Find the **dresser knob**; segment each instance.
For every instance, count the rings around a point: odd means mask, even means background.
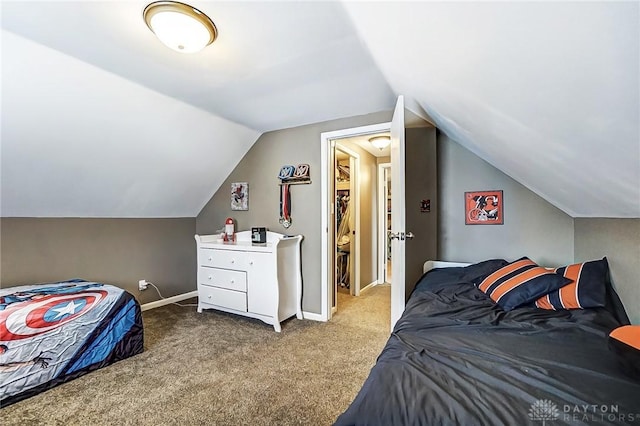
[[[230,282],[231,282],[231,284],[235,283],[235,280],[232,279]]]
[[[211,280],[212,280],[212,276],[208,276],[208,279]]]
[[[235,260],[231,260],[231,263],[234,264],[235,262]]]
[[[208,261],[212,261],[212,257],[208,257]]]
[[[213,297],[210,295],[209,294],[208,299],[211,299]]]
[[[251,261],[249,263],[250,265],[254,265],[252,264],[255,262]]]

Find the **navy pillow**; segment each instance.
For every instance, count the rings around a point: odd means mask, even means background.
[[[529,303],[550,292],[568,284],[572,281],[553,271],[539,266],[528,258],[524,257],[510,263],[494,272],[481,281],[477,286],[482,291],[507,312],[522,305]]]

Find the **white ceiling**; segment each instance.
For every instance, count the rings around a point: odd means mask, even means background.
[[[34,217],[194,217],[208,200],[259,136],[259,132],[216,116],[90,65],[9,33],[2,33],[2,149],[1,154],[2,216]]]
[[[336,2],[298,2],[190,1],[191,5],[211,16],[220,33],[214,44],[195,55],[187,55],[169,50],[157,40],[142,18],[142,11],[150,1],[47,1],[41,2],[3,1],[2,22],[3,28],[135,82],[220,116],[263,132],[352,115],[390,109],[395,97],[351,23],[341,4]]]
[[[407,95],[417,101],[442,131],[573,217],[640,217],[640,2],[383,2],[373,3],[345,2],[346,7],[358,31],[395,93]],[[385,22],[385,31],[380,31],[380,22]]]
[[[213,45],[193,56],[173,52],[158,42],[140,17],[147,2],[16,2],[2,1],[2,91],[2,216],[162,217],[195,216],[261,132],[393,108],[396,95],[403,94],[416,113],[424,110],[443,132],[574,217],[640,217],[640,52],[639,6],[637,2],[510,2],[485,3],[413,2],[190,2],[214,19],[221,35]]]

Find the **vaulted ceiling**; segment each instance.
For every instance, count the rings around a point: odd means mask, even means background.
[[[162,217],[195,216],[262,132],[393,108],[396,96],[404,94],[414,112],[428,116],[445,133],[573,217],[640,217],[640,8],[637,2],[474,2],[189,2],[214,19],[221,34],[213,45],[193,56],[173,52],[160,44],[141,19],[146,1],[69,2],[2,2],[2,81],[1,216]]]

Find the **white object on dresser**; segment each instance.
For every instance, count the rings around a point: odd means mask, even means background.
[[[303,237],[299,235],[290,237],[267,231],[267,243],[260,245],[251,244],[251,231],[236,232],[236,243],[224,243],[219,241],[219,235],[195,235],[197,245],[198,313],[205,309],[214,309],[258,319],[272,325],[277,333],[281,331],[280,322],[294,315],[302,319],[301,301],[302,287],[300,245]]]

